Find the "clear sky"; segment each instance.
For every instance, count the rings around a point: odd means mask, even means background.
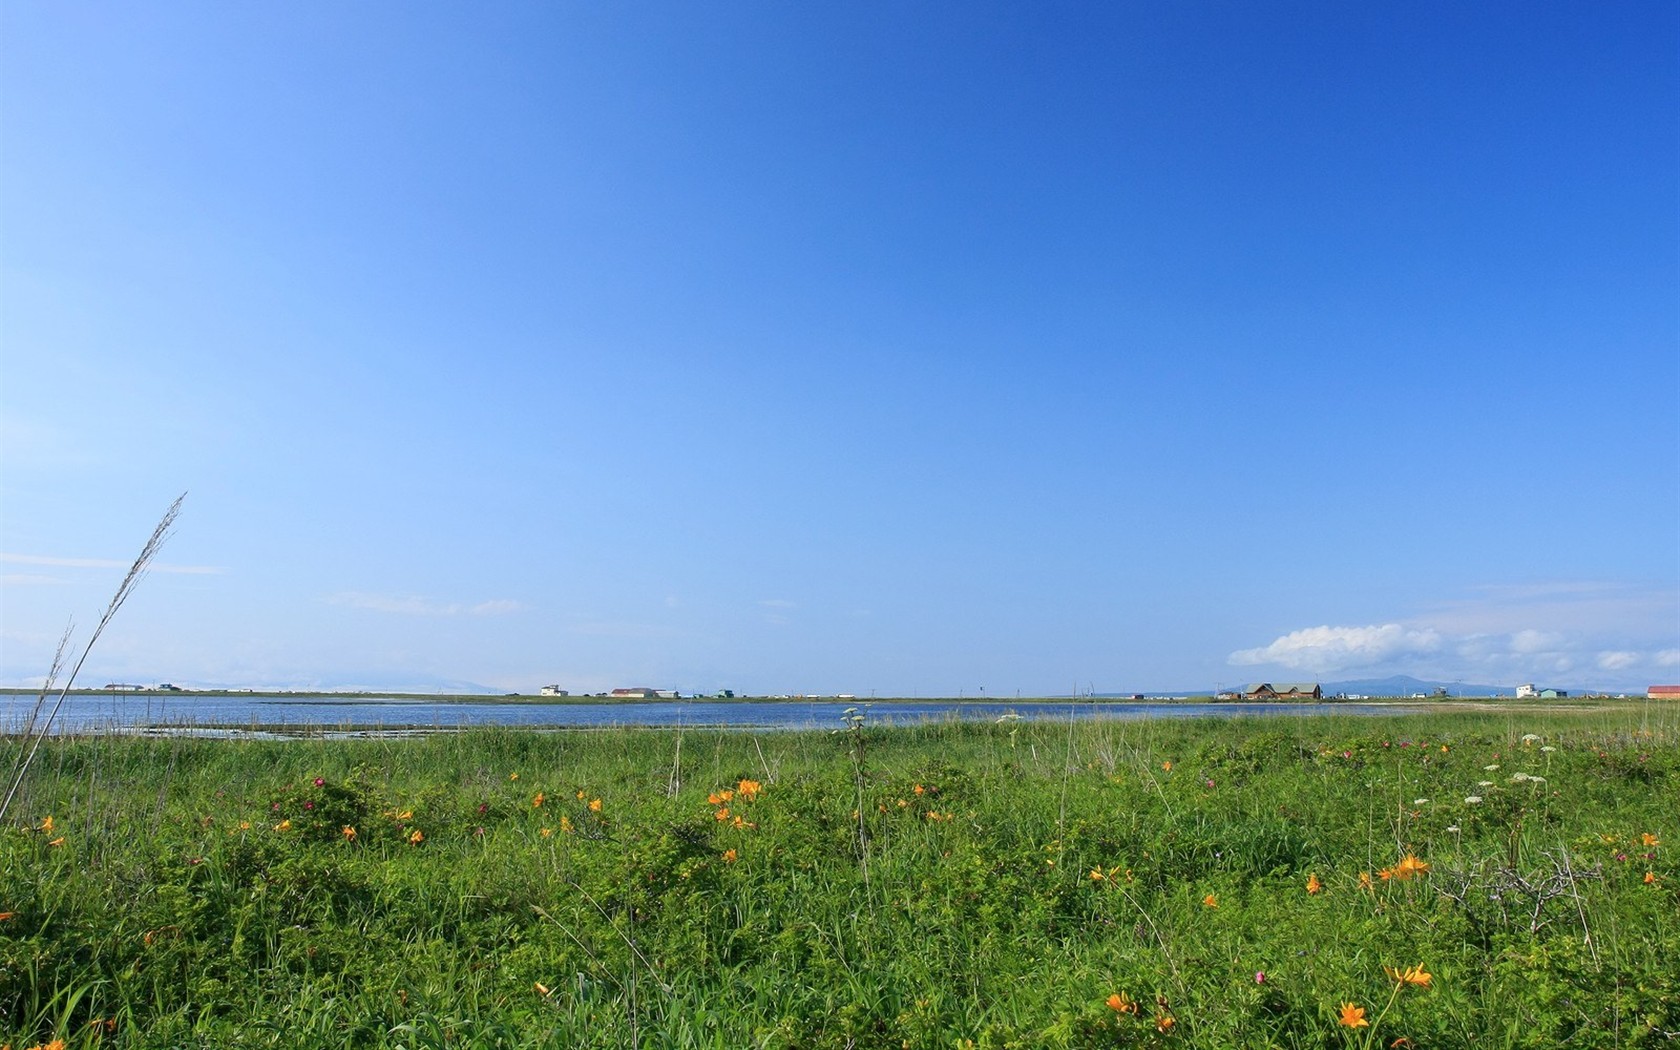
[[[71,617],[84,635],[168,502],[189,493],[175,535],[91,659],[82,679],[234,686],[614,688],[967,696],[1168,689],[1402,673],[1454,681],[1626,689],[1680,679],[1680,14],[1674,3],[891,3],[0,4],[0,682],[37,680]]]

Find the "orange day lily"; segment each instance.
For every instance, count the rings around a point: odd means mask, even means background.
[[[1369,1022],[1365,1020],[1365,1009],[1349,1001],[1341,1004],[1338,1024],[1345,1027],[1354,1028],[1369,1027]]]
[[[1110,995],[1106,1001],[1106,1005],[1118,1013],[1123,1014],[1138,1015],[1139,1007],[1137,1003],[1129,998],[1124,992],[1118,992]]]
[[[1418,987],[1427,988],[1431,986],[1432,975],[1423,969],[1422,964],[1405,969],[1384,966],[1384,970],[1390,978],[1400,984],[1408,984]]]
[[[1322,891],[1323,885],[1315,873],[1310,874],[1306,884],[1306,892],[1310,895],[1317,895]]]
[[[1203,902],[1204,906],[1211,909],[1216,909],[1219,907],[1216,895],[1210,893],[1204,897]]]

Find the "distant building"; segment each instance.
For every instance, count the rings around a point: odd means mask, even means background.
[[[611,690],[610,697],[614,699],[680,699],[680,693],[676,690],[662,690],[649,687],[630,687]]]
[[[546,685],[541,688],[541,695],[546,696],[568,697],[570,695],[568,690],[563,689],[558,685]]]
[[[1515,694],[1517,698],[1534,698],[1538,696],[1538,691],[1533,683],[1526,683],[1518,686]]]
[[[1302,699],[1321,699],[1323,694],[1320,683],[1280,683],[1276,685],[1268,683],[1255,683],[1247,686],[1243,693],[1243,698],[1249,700]]]
[[[1648,699],[1680,700],[1680,685],[1652,685],[1648,688],[1647,695]]]
[[[1553,688],[1541,689],[1538,695],[1541,698],[1553,699],[1560,698],[1565,698],[1569,695],[1567,691]]]

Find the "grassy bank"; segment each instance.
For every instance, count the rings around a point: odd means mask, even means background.
[[[538,734],[496,729],[400,740],[266,742],[97,738],[48,741],[35,767],[19,822],[0,832],[0,1036],[16,1050],[61,1037],[71,1046],[1036,1047],[1187,1046],[1673,1046],[1680,1026],[1680,864],[1680,710],[1638,705],[1618,711],[1069,724],[958,724],[818,734],[637,731]]]

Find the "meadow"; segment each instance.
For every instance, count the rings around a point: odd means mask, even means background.
[[[1593,711],[1055,724],[1018,721],[883,728],[853,722],[826,733],[481,730],[404,739],[270,741],[91,737],[49,740],[0,839],[0,1045],[11,1047],[557,1047],[715,1048],[1296,1047],[1636,1047],[1680,1044],[1680,708],[1639,704]]]

